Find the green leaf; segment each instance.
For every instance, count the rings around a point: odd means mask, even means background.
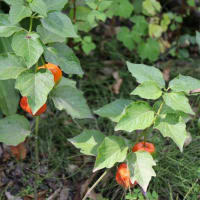
[[[47,6],[43,0],[31,0],[33,1],[29,4],[32,11],[37,13],[45,17],[47,16]]]
[[[65,110],[68,114],[72,116],[72,118],[84,119],[85,118],[92,118],[89,108],[83,95],[82,92],[77,89],[73,87],[67,86],[60,86],[58,85],[53,92],[52,97],[54,103],[56,108],[60,110]]]
[[[189,76],[187,76],[179,75],[179,76],[172,80],[171,80],[169,84],[169,88],[170,88],[175,92],[186,92],[184,93],[189,94],[191,90],[193,90],[200,89],[200,80],[193,78]]]
[[[120,27],[120,29],[118,33],[117,34],[117,39],[123,43],[125,47],[126,47],[130,50],[131,50],[135,47],[134,42],[133,36],[132,35],[130,31],[127,27]]]
[[[157,99],[162,95],[162,91],[157,85],[154,81],[147,81],[141,84],[132,92],[131,91],[131,95],[137,95],[141,97],[142,98],[149,99],[153,99],[153,100]]]
[[[82,75],[83,73],[82,69],[81,68],[80,63],[78,59],[75,55],[73,51],[66,45],[62,43],[55,43],[50,45],[46,48],[44,53],[46,61],[60,66],[65,73],[70,74],[75,74]]]
[[[126,18],[129,18],[130,17],[132,13],[134,8],[133,9],[133,5],[128,1],[130,0],[116,0],[112,2],[114,3],[110,6],[110,10],[107,13],[108,16],[111,17],[114,15],[114,16],[118,16]]]
[[[76,82],[73,80],[63,77],[59,83],[59,87],[62,86],[68,86],[76,88]]]
[[[161,26],[156,24],[151,24],[150,22],[149,27],[149,33],[150,37],[156,38],[160,38],[162,34],[163,31]]]
[[[5,81],[0,81],[0,108],[4,115],[5,114],[6,116],[14,114],[18,111],[17,110],[19,102],[19,96],[17,92],[14,88],[15,81],[13,80],[3,80]]]
[[[18,1],[14,1],[16,2],[11,5],[9,13],[10,21],[12,24],[16,24],[22,20],[23,19],[27,17],[30,17],[32,13],[31,9],[27,6],[24,6],[22,2]]]
[[[88,21],[91,27],[94,27],[98,25],[97,21],[100,20],[104,22],[106,20],[106,16],[105,13],[100,12],[97,10],[93,10],[88,14],[87,18],[87,22]]]
[[[133,102],[126,108],[125,112],[119,121],[116,127],[115,126],[115,131],[122,130],[129,132],[131,132],[135,130],[142,130],[147,128],[151,126],[153,122],[154,118],[154,112],[147,102]]]
[[[17,55],[23,57],[28,68],[32,67],[39,59],[43,52],[43,48],[38,38],[39,38],[39,35],[35,33],[29,33],[29,34],[23,31],[20,32],[16,33],[15,33],[12,40],[12,47],[16,54]]]
[[[89,155],[96,156],[98,148],[104,139],[105,138],[104,133],[103,135],[100,131],[94,130],[84,130],[81,134],[69,140],[75,147],[81,149],[81,153],[86,154],[84,155]]]
[[[151,178],[156,176],[154,169],[152,167],[156,165],[156,164],[151,155],[149,152],[141,151],[137,151],[137,152],[129,154],[127,159],[128,161],[128,166],[130,170],[131,174],[131,182],[133,183],[136,181],[142,188],[146,193]],[[133,172],[134,170],[134,174]]]
[[[93,112],[95,113],[102,117],[106,117],[115,122],[118,122],[123,115],[126,107],[133,101],[130,100],[122,99],[119,99],[115,100],[116,101],[110,103],[95,111]]]
[[[99,170],[103,168],[109,168],[113,167],[116,162],[121,162],[125,160],[127,154],[128,148],[123,138],[119,136],[107,136],[109,137],[105,137],[105,138],[101,144],[98,149],[98,153],[97,155],[95,164],[93,172]]]
[[[156,15],[157,12],[160,12],[161,8],[161,6],[159,2],[155,0],[147,0],[143,1],[143,13],[148,16],[152,16]]]
[[[0,37],[10,37],[13,33],[23,30],[23,28],[18,26],[19,25],[13,25],[9,20],[9,15],[5,14],[0,14]]]
[[[98,10],[102,12],[104,11],[110,7],[112,3],[112,1],[105,0],[107,1],[100,1],[99,5],[98,6]]]
[[[58,10],[59,11],[63,9],[64,7],[68,2],[68,0],[55,0],[57,1],[53,0],[55,1],[49,0],[44,0],[45,4],[46,2],[47,10],[49,11],[53,11]]]
[[[127,62],[128,70],[131,72],[132,76],[136,78],[137,82],[142,83],[146,81],[153,81],[157,83],[160,88],[164,88],[165,86],[165,81],[164,81],[162,73],[157,68],[149,66],[142,64],[133,64],[129,62]]]
[[[96,47],[95,43],[93,43],[92,38],[91,36],[86,36],[84,37],[83,37],[82,41],[81,39],[82,48],[85,54],[86,52],[87,56],[91,51],[95,49]]]
[[[74,37],[78,37],[75,31],[71,21],[69,17],[62,13],[57,11],[49,13],[47,17],[41,20],[41,22],[44,28],[49,31],[61,37],[68,37],[66,38]]]
[[[183,146],[185,141],[187,137],[186,126],[184,122],[180,116],[176,114],[169,113],[169,114],[162,116],[162,118],[158,118],[158,119],[155,124],[155,126],[154,128],[158,129],[164,137],[169,137],[176,143],[180,150],[181,151],[183,150]]]
[[[2,142],[7,145],[11,145],[15,146],[24,141],[27,136],[30,135],[31,131],[30,130],[30,126],[28,121],[25,117],[15,114],[2,119],[0,119],[0,142]]]
[[[138,34],[143,36],[147,35],[148,31],[148,23],[144,16],[138,15],[134,15],[130,20],[134,23],[133,30],[138,33]]]
[[[176,110],[184,112],[190,114],[195,114],[192,110],[187,98],[184,94],[180,92],[181,93],[172,92],[170,93],[165,93],[163,96],[163,98],[166,104],[167,105],[173,109]]]
[[[52,73],[48,70],[40,70],[36,73],[30,70],[27,70],[19,75],[16,81],[16,86],[15,84],[16,89],[20,90],[22,96],[26,96],[28,98],[28,102],[32,110],[33,114],[34,114],[46,103],[49,92],[53,89],[54,85],[54,77]]]
[[[37,32],[40,36],[40,38],[44,44],[52,43],[57,42],[61,42],[61,43],[66,41],[66,38],[64,37],[60,37],[62,36],[56,35],[56,34],[49,31],[43,27],[41,26],[43,25],[38,25],[37,28]]]
[[[14,79],[18,78],[16,77],[25,70],[27,69],[25,65],[21,59],[13,54],[8,54],[6,55],[0,55],[0,80]]]
[[[12,48],[11,45],[12,37],[6,38],[5,37],[3,38],[0,37],[0,51],[2,55],[6,55],[8,53],[14,53]]]
[[[153,106],[154,111],[157,112],[158,112],[158,110],[160,107],[162,103],[164,103],[161,110],[160,109],[160,114],[158,115],[162,116],[160,115],[165,116],[167,114],[174,114],[178,115],[182,118],[185,123],[186,123],[193,118],[188,114],[181,111],[174,110],[170,107],[165,104],[162,100],[159,101],[155,102],[155,104]]]
[[[138,52],[140,56],[143,60],[146,59],[151,60],[149,61],[153,61],[152,62],[157,60],[160,54],[160,46],[158,41],[152,38],[150,38],[145,42],[141,43],[138,48]]]

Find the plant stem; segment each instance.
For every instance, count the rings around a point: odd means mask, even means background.
[[[73,22],[76,23],[76,0],[73,0]]]
[[[99,178],[92,186],[87,192],[83,198],[82,200],[86,200],[86,199],[90,193],[96,186],[103,178],[107,173],[108,171],[107,169]]]
[[[29,32],[28,30],[29,34],[32,30],[33,21],[33,17],[31,15],[30,20]]]
[[[36,171],[35,177],[34,188],[34,200],[35,200],[39,199],[37,197],[37,190],[38,180],[39,176],[38,175],[39,159],[39,155],[38,142],[38,135],[39,125],[39,121],[40,117],[38,116],[36,116],[35,121],[35,155]]]

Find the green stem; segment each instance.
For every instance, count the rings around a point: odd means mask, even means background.
[[[29,33],[32,31],[33,19],[32,15],[30,18],[30,20]]]
[[[45,61],[43,57],[44,56],[41,56],[41,60],[43,65],[45,65]]]
[[[39,123],[40,117],[38,116],[36,116],[35,121],[35,155],[36,171],[35,177],[34,188],[34,200],[36,200],[38,199],[37,196],[38,179],[39,178],[38,174],[39,160],[39,156],[38,141],[38,137]]]
[[[108,170],[106,170],[99,178],[92,186],[87,192],[85,195],[82,200],[86,200],[91,191],[95,188],[97,184],[101,181],[106,174],[107,174]]]

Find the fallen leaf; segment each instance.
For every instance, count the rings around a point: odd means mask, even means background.
[[[112,73],[114,79],[116,80],[114,84],[112,85],[112,89],[115,94],[119,94],[121,86],[123,81],[120,77],[118,72],[116,70],[114,73],[113,71],[113,75]]]
[[[12,155],[18,160],[23,160],[25,159],[27,154],[27,150],[25,146],[25,142],[23,142],[21,143],[16,146],[10,146],[10,150]]]

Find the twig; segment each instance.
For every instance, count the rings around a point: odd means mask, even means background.
[[[57,197],[61,189],[62,188],[58,188],[47,200],[52,200]]]
[[[189,94],[200,93],[200,89],[194,89],[196,90],[191,90],[189,93]]]
[[[39,125],[39,121],[40,117],[38,116],[36,117],[35,130],[35,155],[36,169],[37,173],[35,174],[34,189],[34,200],[35,200],[39,199],[37,197],[37,189],[38,185],[37,187],[38,181],[38,177],[39,179],[38,172],[39,160],[39,156],[38,141],[38,135]]]
[[[103,178],[107,173],[108,171],[107,169],[100,177],[92,186],[87,192],[85,195],[82,200],[86,200],[91,191],[92,191]]]

